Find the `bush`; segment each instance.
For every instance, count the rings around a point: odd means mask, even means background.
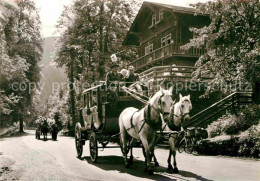
[[[241,135],[238,142],[240,146],[238,151],[238,155],[241,156],[251,157],[260,158],[260,122],[257,126],[253,126],[243,133]]]
[[[248,125],[246,117],[242,115],[234,116],[236,115],[230,115],[230,119],[225,120],[225,123],[227,123],[223,125],[222,132],[230,135],[234,134],[238,134],[241,131],[243,131],[248,128]]]
[[[221,126],[222,128],[221,121],[214,121],[214,122],[210,124],[207,128],[207,129],[209,136],[210,137],[212,138],[213,137],[221,135],[222,131],[221,133]]]
[[[245,108],[237,113],[237,115],[231,114],[232,113],[227,113],[220,118],[216,121],[209,125],[207,129],[210,137],[218,136],[219,135],[224,134],[228,134],[232,135],[233,134],[237,134],[242,131],[244,131],[251,127],[253,125],[259,124],[258,123],[260,118],[260,105],[252,105],[248,106],[245,106]]]
[[[197,152],[202,154],[217,155],[224,155],[233,156],[237,156],[237,150],[239,149],[239,145],[237,143],[238,138],[236,137],[230,137],[230,135],[227,139],[227,136],[223,137],[219,136],[218,139],[207,139],[202,141],[200,146],[196,148],[196,150]]]
[[[260,117],[260,105],[246,105],[244,109],[240,111],[240,115],[244,116],[246,120],[245,125],[244,123],[245,129],[245,130],[252,126],[253,125],[257,125],[259,121]]]
[[[237,120],[239,119],[236,116],[229,113],[227,113],[221,117],[216,121],[215,121],[208,126],[207,130],[209,134],[210,137],[213,137],[221,135],[224,133],[232,133],[232,134],[236,133],[236,132],[238,125]]]
[[[203,140],[201,144],[196,150],[198,153],[214,155],[221,155],[238,156],[260,158],[260,121],[258,125],[254,125],[247,130],[236,136],[219,136],[213,139],[209,139]]]

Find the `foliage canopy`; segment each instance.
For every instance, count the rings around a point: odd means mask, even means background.
[[[194,73],[194,78],[199,79],[202,74],[206,72],[214,73],[214,78],[211,82],[207,92],[208,93],[212,91],[214,87],[226,86],[226,84],[243,83],[249,82],[253,84],[260,79],[260,2],[257,0],[235,0],[223,1],[217,0],[219,1],[211,1],[204,4],[200,3],[196,4],[195,6],[198,12],[209,15],[211,20],[211,24],[200,29],[194,28],[190,28],[190,30],[198,35],[182,48],[188,49],[190,47],[205,47],[208,51],[203,55],[202,55],[196,63],[197,69]]]

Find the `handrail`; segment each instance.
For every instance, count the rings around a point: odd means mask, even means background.
[[[231,94],[223,99],[222,99],[219,101],[213,104],[207,108],[200,112],[191,117],[192,118],[193,118],[207,111],[212,108],[213,108],[217,105],[224,102],[226,100],[230,98],[234,95],[238,93],[236,92],[235,92]]]
[[[141,59],[146,57],[147,56],[155,54],[154,53],[166,48],[169,47],[175,43],[171,43],[163,47],[161,47],[157,49],[156,49],[149,53],[140,57],[137,59],[131,62],[130,64],[132,64],[138,61],[138,60],[142,60]]]
[[[197,67],[189,66],[175,66],[169,65],[171,66],[159,66],[153,67],[141,73],[140,74],[140,79],[148,80],[151,79],[166,78],[179,79],[177,78],[188,80],[192,80],[192,73],[196,68]],[[200,78],[206,81],[212,79],[211,75],[206,75],[206,74]]]
[[[100,84],[86,89],[81,93],[83,93],[96,89],[104,85],[106,85],[107,82],[105,81],[99,81]],[[122,83],[123,84],[131,83],[131,84],[134,82],[130,82],[122,81],[123,82],[118,82],[118,84]]]
[[[149,73],[155,70],[168,68],[171,69],[175,69],[173,68],[180,69],[186,68],[189,69],[196,69],[196,67],[190,66],[175,66],[169,65],[171,66],[159,66],[153,67],[149,69],[144,71],[145,72],[140,73],[140,76],[144,76],[144,75]],[[180,71],[176,71],[172,70],[175,72],[179,72]]]
[[[145,58],[151,56],[156,60],[164,57],[164,54],[166,54],[166,56],[171,55],[187,55],[198,56],[202,54],[206,51],[205,50],[204,48],[200,48],[192,47],[188,50],[183,50],[179,47],[181,47],[181,44],[179,43],[174,43],[174,42],[167,45],[154,50],[152,52],[142,56],[131,62],[130,65],[132,65],[139,61],[140,61]],[[166,51],[164,50],[169,50],[169,53],[168,51],[164,52]],[[157,59],[156,55],[157,56],[160,55]]]
[[[202,119],[199,123],[195,124],[197,125],[205,121],[202,117],[209,119],[213,116],[227,108],[230,107],[234,106],[236,104],[244,103],[240,101],[239,98],[250,98],[252,99],[252,93],[254,92],[235,92],[231,94],[217,102],[213,104],[207,108],[198,113],[191,117],[191,121],[184,125],[186,127],[189,125],[191,125],[197,121],[200,117]],[[213,114],[206,117],[205,114],[208,113],[208,114],[214,110],[211,109],[218,109],[220,108],[222,110],[215,112],[213,112]],[[240,96],[243,94],[251,94],[251,96],[245,97],[247,96]],[[227,106],[224,105],[230,102],[232,103]],[[236,97],[237,95],[238,100],[234,100]]]

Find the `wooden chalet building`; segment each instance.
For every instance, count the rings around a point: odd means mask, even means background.
[[[186,80],[191,78],[191,73],[194,69],[194,64],[198,59],[206,50],[202,48],[192,48],[188,50],[182,50],[179,48],[189,42],[189,40],[195,36],[189,29],[191,27],[195,27],[200,28],[210,24],[210,20],[209,16],[200,14],[195,15],[195,9],[151,2],[144,2],[141,7],[126,36],[123,42],[123,45],[128,46],[139,46],[139,57],[129,64],[133,65],[138,73],[147,80],[152,79],[154,80],[155,76],[158,78],[174,78],[174,76],[181,81],[184,79]]]
[[[194,85],[194,82],[191,81],[192,76],[191,75],[196,68],[194,66],[199,57],[206,51],[204,48],[191,48],[188,50],[182,50],[180,47],[188,43],[195,35],[188,29],[191,27],[201,28],[210,24],[210,16],[201,14],[195,12],[195,9],[151,2],[144,2],[141,7],[126,36],[123,42],[123,45],[128,46],[139,46],[139,57],[129,64],[134,66],[136,70],[140,75],[142,82],[147,85],[152,94],[154,90],[158,90],[160,81],[168,78],[171,82],[184,83],[183,86],[190,87],[186,85]],[[220,116],[222,112],[239,105],[252,102],[252,98],[251,93],[233,93],[221,100],[222,96],[220,92],[216,92],[209,98],[199,98],[200,95],[204,93],[203,89],[190,90],[186,89],[178,90],[177,83],[175,89],[173,92],[173,97],[178,99],[178,93],[182,93],[184,95],[190,94],[191,96],[193,108],[191,112],[192,117],[189,123],[186,123],[186,126],[206,126],[211,120],[215,120]],[[212,79],[211,73],[205,70],[200,77],[199,81],[195,83],[197,85]],[[260,91],[260,82],[255,87],[255,100],[260,102]]]

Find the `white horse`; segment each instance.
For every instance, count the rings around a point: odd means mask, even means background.
[[[189,114],[192,108],[192,105],[190,99],[190,95],[186,96],[183,97],[180,93],[179,96],[179,102],[178,102],[172,106],[171,111],[171,119],[168,121],[163,121],[162,128],[163,131],[181,131],[183,122],[189,121],[190,120],[190,116]],[[172,135],[169,139],[169,145],[170,145],[168,161],[168,170],[172,171],[174,173],[178,173],[178,170],[176,160],[176,146],[175,146],[177,134],[173,137]],[[173,158],[174,162],[173,161],[174,168],[172,167],[171,162],[171,157],[173,154]],[[156,160],[156,159],[154,155],[153,154],[155,162]]]
[[[162,125],[162,121],[160,115],[161,113],[164,119],[170,119],[170,110],[173,102],[172,97],[172,87],[168,90],[163,90],[160,86],[160,90],[150,99],[148,104],[143,108],[139,110],[133,107],[130,107],[123,110],[119,117],[120,139],[125,160],[126,168],[129,168],[133,158],[132,155],[132,145],[130,144],[131,153],[130,162],[128,162],[127,157],[127,145],[126,143],[127,133],[133,138],[141,141],[146,154],[145,161],[145,165],[146,165],[145,169],[149,174],[153,174],[153,171],[151,167],[151,155],[154,151],[154,145],[156,140],[156,136],[157,130],[161,129]]]

